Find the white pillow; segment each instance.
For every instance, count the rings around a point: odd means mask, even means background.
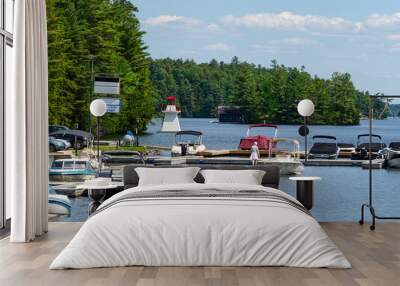
[[[212,183],[223,183],[255,185],[261,185],[264,174],[265,176],[265,171],[259,170],[203,170],[199,173],[201,173],[205,180],[205,184]]]
[[[138,175],[139,179],[138,186],[159,185],[172,184],[176,184],[195,183],[194,180],[200,169],[200,168],[196,167],[178,168],[147,168],[139,167],[134,169]]]

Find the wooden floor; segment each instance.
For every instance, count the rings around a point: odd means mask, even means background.
[[[392,223],[379,223],[375,232],[371,232],[366,225],[362,227],[355,223],[327,223],[321,224],[354,266],[349,270],[325,269],[307,269],[275,267],[134,267],[80,270],[48,270],[49,264],[68,242],[80,227],[82,223],[50,223],[50,231],[46,236],[32,243],[26,244],[10,244],[7,238],[0,241],[0,285],[5,286],[30,285],[48,285],[57,286],[66,285],[70,286],[79,285],[138,285],[142,286],[163,285],[169,286],[190,285],[224,285],[228,286],[243,285],[247,286],[276,285],[366,285],[382,285],[386,286],[395,285],[400,285],[400,224]]]

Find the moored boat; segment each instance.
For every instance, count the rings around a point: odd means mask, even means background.
[[[250,125],[248,129],[247,130],[246,137],[241,139],[239,145],[239,149],[244,150],[250,150],[254,142],[257,142],[259,150],[268,150],[271,148],[276,148],[276,144],[277,143],[273,142],[273,139],[277,138],[278,128],[278,126],[273,124],[253,124],[255,125]],[[258,129],[259,128],[272,128],[274,129],[274,133],[273,137],[264,135],[256,134],[258,135],[251,135],[251,131],[254,129]]]
[[[95,168],[94,168],[89,160],[77,159],[62,159],[58,160],[55,160],[52,164],[49,171],[49,175],[50,181],[61,181],[72,182],[83,181],[87,179],[93,178],[97,172]]]
[[[56,192],[51,188],[49,188],[48,201],[48,214],[61,215],[70,215],[72,206],[71,202],[67,196],[63,195],[56,194]]]
[[[339,157],[344,158],[351,158],[352,154],[354,153],[356,148],[354,144],[350,143],[337,143],[339,150]]]
[[[195,155],[206,150],[206,146],[202,143],[202,132],[190,130],[180,131],[175,134],[175,142],[171,149],[171,154],[174,158],[176,156]]]
[[[400,142],[391,142],[388,147],[389,148],[385,148],[381,153],[385,159],[385,163],[387,167],[392,168],[396,168],[396,169],[400,168]]]
[[[106,151],[102,152],[102,163],[105,164],[140,164],[144,165],[145,164],[145,160],[142,153],[137,151],[119,150],[114,150],[110,151]]]
[[[337,144],[336,137],[332,136],[324,135],[316,135],[314,136],[313,137],[313,145],[309,152],[308,153],[308,158],[325,159],[336,159],[338,156],[339,152],[339,148]]]
[[[361,134],[357,136],[357,146],[354,153],[352,154],[351,159],[356,160],[367,160],[369,157],[369,153],[371,149],[371,155],[372,159],[375,159],[381,157],[381,152],[386,148],[386,144],[383,141],[382,137],[379,135],[375,134],[371,134],[372,141],[371,144],[368,142],[369,134]]]

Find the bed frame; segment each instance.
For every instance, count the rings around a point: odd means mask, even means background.
[[[279,167],[267,165],[262,165],[254,167],[250,166],[232,166],[226,165],[222,166],[210,165],[202,165],[197,167],[200,167],[202,171],[208,169],[231,170],[247,170],[251,169],[262,170],[266,172],[264,176],[262,181],[262,185],[266,187],[270,187],[278,189],[279,187],[280,176],[280,172]],[[139,166],[135,165],[128,165],[123,167],[123,177],[124,189],[135,187],[138,185],[139,178],[135,170]],[[176,165],[178,166],[165,165],[160,166],[146,166],[146,168],[179,168],[186,167],[188,166]],[[204,178],[199,172],[194,180],[198,183],[204,183]]]

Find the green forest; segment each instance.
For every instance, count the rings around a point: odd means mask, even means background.
[[[283,124],[292,124],[301,123],[302,119],[297,112],[297,103],[304,98],[309,98],[315,103],[316,109],[310,121],[315,124],[352,125],[359,124],[360,116],[368,114],[368,93],[357,90],[354,86],[348,73],[333,73],[330,79],[325,79],[310,75],[304,68],[293,68],[278,64],[276,60],[272,61],[269,67],[241,62],[235,56],[230,63],[218,62],[214,60],[208,63],[198,64],[190,60],[159,59],[151,61],[151,78],[154,86],[161,98],[171,95],[176,95],[184,117],[216,117],[217,105],[237,105],[243,107],[244,118],[247,123],[255,123],[265,121]],[[379,114],[384,105],[377,99],[375,103],[376,113]]]
[[[147,123],[155,116],[160,116],[159,107],[167,96],[172,95],[176,96],[184,117],[215,117],[218,105],[238,105],[243,106],[245,121],[250,123],[264,121],[283,124],[300,123],[301,119],[297,113],[296,107],[299,100],[306,98],[313,100],[316,106],[316,111],[311,119],[313,124],[338,124],[342,125],[359,124],[360,116],[366,114],[368,101],[366,93],[355,88],[349,74],[334,73],[328,80],[309,74],[305,68],[286,67],[273,60],[270,65],[266,59],[266,67],[239,61],[235,56],[230,63],[219,62],[215,59],[208,63],[197,63],[192,60],[172,59],[151,59],[143,39],[144,32],[137,17],[138,10],[131,1],[125,0],[108,1],[104,0],[47,0],[49,77],[49,112],[50,124],[57,124],[87,130],[89,125],[91,58],[94,59],[94,73],[120,76],[122,108],[120,114],[109,114],[102,118],[102,127],[109,133],[118,133],[136,129],[145,130]],[[383,103],[376,101],[376,113],[383,109]]]
[[[101,124],[108,132],[115,133],[127,130],[144,129],[155,113],[156,101],[157,96],[150,80],[150,63],[139,22],[136,16],[137,9],[129,0],[116,0],[112,1],[100,0],[47,0],[48,34],[49,84],[49,116],[50,124],[59,124],[82,129],[88,129],[89,122],[90,88],[90,56],[94,57],[94,72],[119,76],[121,80],[121,92],[122,108],[121,113],[106,115]]]

